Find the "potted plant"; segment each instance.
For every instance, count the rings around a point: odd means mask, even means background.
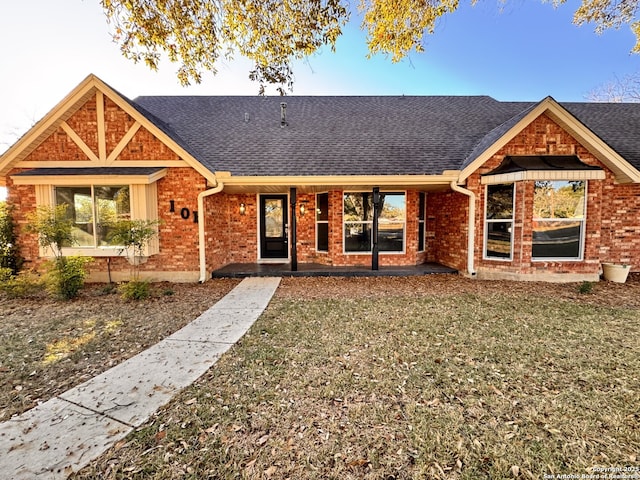
[[[603,274],[605,280],[614,282],[619,283],[625,283],[629,273],[630,269],[630,265],[624,264],[604,263],[602,264]]]

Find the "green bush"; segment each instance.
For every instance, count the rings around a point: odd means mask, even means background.
[[[45,285],[43,279],[39,276],[31,272],[22,272],[16,276],[12,276],[0,283],[0,289],[8,298],[30,298],[40,296],[44,290]],[[3,269],[3,273],[6,270],[11,270],[9,269]]]
[[[595,283],[587,281],[583,281],[578,287],[578,293],[583,294],[587,294],[592,293],[593,288]]]
[[[62,299],[69,300],[77,297],[87,275],[86,266],[91,260],[91,258],[70,256],[71,257],[58,257],[55,261],[48,264],[47,286],[50,293]]]
[[[3,201],[0,204],[0,268],[5,269],[11,269],[12,276],[17,274],[21,267],[23,260],[18,251],[16,243],[15,224],[12,217],[12,208]]]
[[[0,267],[0,283],[3,283],[9,281],[14,277],[14,273],[12,269],[4,267]]]
[[[137,301],[147,299],[150,295],[150,286],[149,281],[145,280],[132,280],[128,282],[123,283],[119,286],[119,290],[121,297],[125,300],[132,300]]]

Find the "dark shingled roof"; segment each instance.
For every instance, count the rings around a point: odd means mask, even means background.
[[[132,105],[211,171],[228,171],[237,176],[310,175],[381,175],[442,174],[444,170],[460,170],[469,164],[536,106],[539,102],[501,102],[486,96],[392,96],[334,97],[150,96],[133,99]],[[567,103],[562,105],[635,167],[640,168],[640,104],[605,104]],[[286,102],[287,126],[281,127],[281,102]]]

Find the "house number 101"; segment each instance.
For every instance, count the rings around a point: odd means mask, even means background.
[[[180,211],[180,215],[182,219],[187,220],[191,217],[191,213],[193,213],[193,221],[194,223],[198,223],[198,212],[196,211],[191,212],[188,207],[183,207]],[[175,206],[175,202],[174,200],[170,200],[170,207],[169,212],[173,213],[176,211]]]

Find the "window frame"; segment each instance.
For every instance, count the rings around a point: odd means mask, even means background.
[[[136,220],[158,220],[158,188],[157,181],[145,183],[134,183],[111,181],[106,181],[102,178],[93,178],[89,176],[82,179],[74,178],[70,181],[66,181],[44,184],[46,183],[35,184],[36,206],[48,206],[52,207],[56,205],[55,192],[55,187],[120,186],[128,186],[130,197],[130,218]],[[126,253],[122,247],[114,246],[88,247],[71,246],[61,248],[61,255],[66,256],[109,257],[126,256]],[[159,253],[160,240],[158,234],[147,245],[144,252],[144,256],[151,256]],[[53,257],[53,253],[47,248],[40,246],[38,254],[42,257]]]
[[[127,187],[129,199],[128,211],[128,219],[131,219],[132,212],[131,191],[131,186],[125,184],[115,185],[88,184],[90,185],[75,185],[71,186],[61,185],[57,185],[53,186],[54,206],[58,207],[57,198],[57,193],[58,189],[90,189],[91,211],[92,236],[93,240],[93,245],[74,245],[63,247],[63,252],[67,249],[90,250],[105,250],[122,249],[123,245],[99,245],[100,240],[98,232],[100,222],[97,198],[97,189],[103,187],[117,188],[121,189]]]
[[[426,218],[427,200],[427,196],[426,192],[418,192],[418,220],[417,225],[418,229],[417,234],[418,236],[417,253],[422,253],[426,251]]]
[[[342,191],[342,246],[344,255],[371,255],[373,248],[373,208],[371,215],[371,220],[345,221],[344,201],[346,195],[361,194],[367,194],[373,196],[372,191]],[[355,224],[370,225],[370,249],[359,251],[346,251],[346,237],[347,231],[346,224]],[[379,254],[388,255],[402,255],[406,254],[407,242],[407,192],[395,190],[393,191],[381,191],[380,195],[390,195],[392,194],[404,196],[404,213],[402,240],[402,251],[391,251],[379,250]],[[381,223],[379,217],[378,222],[379,228]]]
[[[315,231],[315,242],[316,252],[324,253],[328,253],[329,249],[329,218],[328,214],[329,202],[329,192],[321,192],[316,194],[316,199],[315,222],[316,226]],[[327,232],[327,249],[323,250],[319,248],[319,231],[318,224],[326,224]],[[326,196],[327,212],[327,220],[318,220],[320,206],[319,197],[323,195]]]
[[[571,180],[549,180],[553,183],[567,183],[573,181],[579,181],[584,183],[583,204],[584,211],[581,218],[546,218],[534,217],[535,207],[535,181],[534,184],[534,201],[532,207],[531,217],[532,221],[531,233],[532,237],[531,248],[531,262],[580,262],[584,261],[585,234],[586,230],[588,189],[588,180]],[[559,257],[555,256],[543,257],[534,257],[533,254],[533,222],[537,221],[544,222],[580,222],[580,232],[578,237],[579,247],[579,255],[576,257]]]
[[[514,246],[514,228],[515,218],[517,182],[508,182],[506,183],[498,183],[486,184],[485,189],[484,213],[483,260],[507,262],[513,262]],[[488,211],[489,191],[488,193],[489,188],[496,185],[512,185],[513,187],[511,210],[511,219],[491,219],[487,218]],[[510,249],[508,257],[502,257],[490,256],[487,251],[489,236],[489,225],[496,223],[510,223]]]

